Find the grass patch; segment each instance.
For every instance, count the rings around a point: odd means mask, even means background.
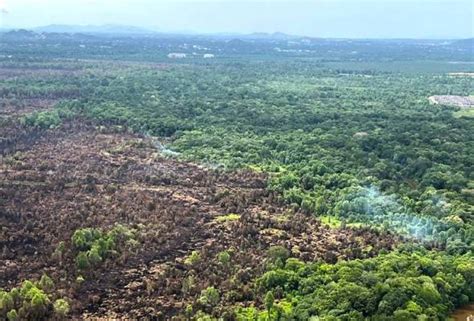
[[[331,227],[332,228],[338,228],[341,226],[342,222],[341,220],[335,217],[331,216],[320,216],[319,218],[321,222],[322,223]]]
[[[235,221],[240,219],[241,215],[232,213],[229,214],[220,216],[219,216],[215,218],[215,221],[218,222],[222,222]]]
[[[339,228],[342,226],[343,222],[343,221],[336,217],[327,215],[328,216],[320,216],[319,218],[322,223],[327,225],[332,228]],[[350,227],[359,228],[363,226],[365,224],[361,223],[357,222],[358,223],[347,223],[346,221],[345,226],[346,227]]]
[[[458,111],[453,114],[455,118],[462,118],[460,117],[469,118],[474,118],[474,108],[468,108],[470,109],[465,109]]]

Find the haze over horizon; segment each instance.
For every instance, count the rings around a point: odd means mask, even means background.
[[[473,5],[469,0],[442,1],[438,0],[420,0],[412,1],[402,0],[380,1],[370,0],[356,3],[348,0],[288,1],[256,1],[246,0],[237,2],[229,0],[185,1],[158,0],[125,0],[121,1],[105,0],[73,0],[69,1],[55,0],[0,0],[0,28],[32,28],[51,24],[68,25],[129,25],[164,32],[215,33],[228,33],[281,32],[295,35],[336,38],[469,38],[474,36]]]

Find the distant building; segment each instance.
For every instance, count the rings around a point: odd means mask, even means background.
[[[205,59],[213,58],[216,56],[213,54],[204,54],[203,57]]]
[[[169,58],[175,59],[186,58],[186,54],[184,53],[170,53],[167,55],[168,57]]]

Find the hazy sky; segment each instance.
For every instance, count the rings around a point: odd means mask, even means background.
[[[162,31],[190,31],[202,33],[229,32],[245,33],[258,32],[274,32],[278,31],[293,34],[323,37],[384,38],[451,38],[474,37],[473,5],[471,0],[331,0],[296,1],[283,0],[261,1],[209,0],[205,1],[181,0],[0,0],[1,18],[0,27],[31,27],[52,24],[77,24],[86,25],[115,24],[139,26]]]

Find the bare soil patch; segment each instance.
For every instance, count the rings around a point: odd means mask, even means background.
[[[474,303],[473,303],[466,305],[459,308],[454,311],[450,316],[450,319],[451,317],[453,321],[470,321],[474,320]]]
[[[473,108],[474,106],[474,96],[466,96],[446,95],[436,95],[434,96],[430,96],[429,99],[430,103],[435,104],[447,105],[451,106],[455,106],[463,108]]]

